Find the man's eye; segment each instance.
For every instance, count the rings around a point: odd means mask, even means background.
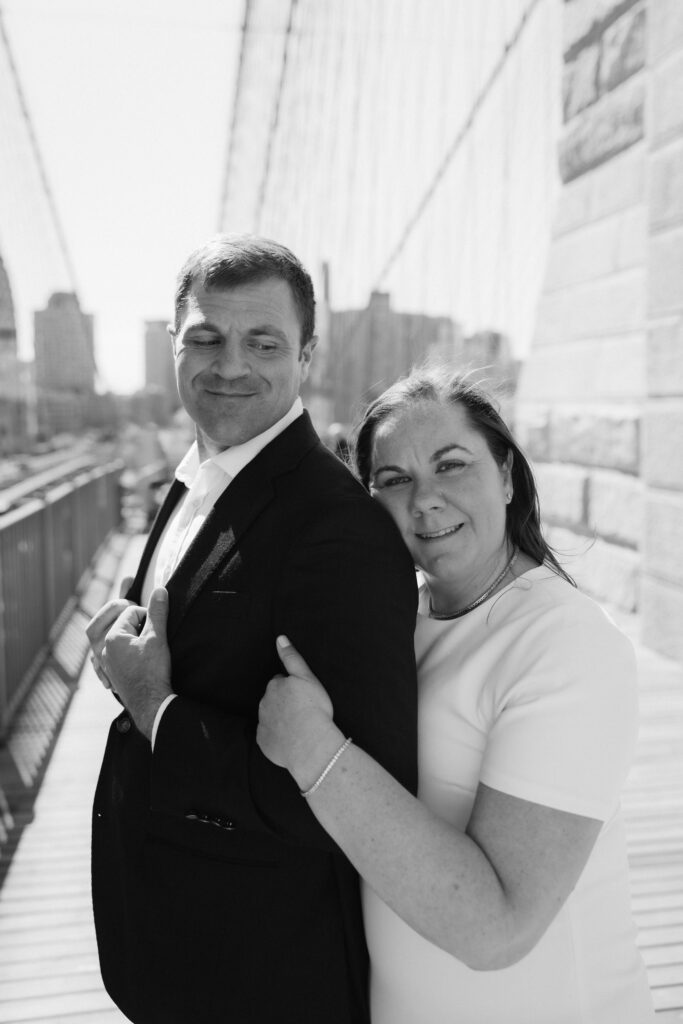
[[[277,347],[276,343],[266,339],[250,339],[250,347],[259,352],[268,352],[275,351]]]
[[[206,335],[195,335],[185,339],[185,345],[191,345],[197,347],[204,347],[213,345],[219,342],[218,336]]]

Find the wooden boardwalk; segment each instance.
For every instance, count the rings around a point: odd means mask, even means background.
[[[103,990],[98,967],[89,890],[89,838],[91,801],[107,728],[116,710],[87,663],[35,804],[35,819],[25,829],[0,894],[0,1024],[123,1024],[126,1020]],[[683,671],[681,667],[646,650],[639,649],[642,725],[638,756],[623,798],[628,830],[634,912],[660,1024],[683,1024]],[[126,551],[120,571],[126,575],[140,548],[136,541]]]

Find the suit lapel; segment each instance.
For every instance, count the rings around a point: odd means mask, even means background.
[[[310,421],[309,415],[305,412],[262,450],[234,479],[220,497],[168,582],[170,602],[167,635],[169,640],[173,637],[192,602],[210,578],[227,559],[241,538],[272,500],[275,493],[274,482],[277,477],[291,471],[314,445],[320,443]]]
[[[163,531],[177,503],[187,492],[187,487],[175,477],[156,516],[144,548],[136,574],[127,596],[131,600],[140,602],[144,580],[153,554]]]

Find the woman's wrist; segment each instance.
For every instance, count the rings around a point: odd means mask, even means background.
[[[314,720],[312,716],[292,755],[288,768],[301,791],[306,791],[313,786],[346,739],[344,735],[331,718],[322,713]]]

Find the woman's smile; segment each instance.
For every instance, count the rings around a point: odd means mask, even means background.
[[[424,532],[415,531],[415,536],[422,540],[426,541],[437,540],[454,534],[460,530],[464,523],[459,523],[457,525],[443,528],[439,530]]]

